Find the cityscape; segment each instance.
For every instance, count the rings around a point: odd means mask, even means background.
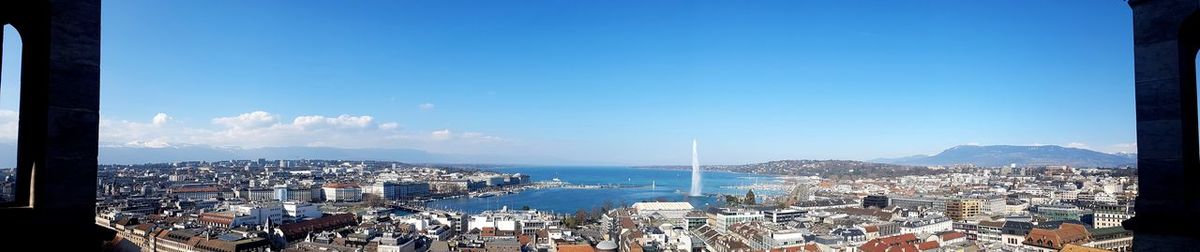
[[[525,1],[170,1],[0,0],[0,208],[2,251],[242,252],[1072,252],[1200,251],[1200,132],[1196,79],[1200,46],[1200,6],[1195,0],[923,1]]]
[[[119,236],[110,246],[125,251],[721,251],[1131,251],[1133,234],[1121,224],[1136,214],[1132,202],[1137,195],[1136,168],[1126,167],[1083,168],[1061,165],[984,167],[969,165],[935,166],[903,166],[847,161],[793,161],[759,165],[773,167],[773,172],[745,173],[725,171],[731,168],[699,166],[697,147],[693,141],[693,165],[690,170],[665,167],[506,167],[483,165],[442,165],[360,160],[263,160],[194,161],[136,165],[104,165],[99,168],[96,224],[113,230]],[[830,168],[848,171],[834,176],[796,175]],[[853,172],[874,166],[891,167],[909,172]],[[538,194],[534,199],[518,199],[524,194]],[[613,194],[641,195],[628,199]],[[587,201],[579,198],[596,197],[603,201]]]

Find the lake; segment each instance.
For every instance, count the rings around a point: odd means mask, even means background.
[[[780,181],[775,177],[771,176],[714,171],[704,172],[702,176],[704,197],[684,197],[690,188],[691,178],[691,170],[650,169],[627,167],[543,167],[513,167],[489,169],[497,172],[529,174],[533,181],[548,181],[555,178],[573,184],[585,185],[610,184],[637,185],[631,188],[581,189],[554,188],[550,189],[528,190],[515,194],[481,198],[459,198],[438,200],[428,203],[430,207],[475,213],[505,207],[516,209],[526,206],[536,209],[561,213],[572,213],[579,209],[589,210],[610,201],[614,205],[624,202],[630,204],[637,202],[664,199],[671,201],[687,200],[699,209],[717,205],[715,194],[725,194],[744,195],[747,190],[730,187]],[[771,195],[779,192],[755,191],[760,195]]]

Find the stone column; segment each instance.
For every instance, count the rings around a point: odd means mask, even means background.
[[[1200,6],[1196,0],[1134,0],[1128,2],[1133,11],[1134,37],[1139,194],[1136,204],[1137,216],[1125,223],[1125,227],[1135,232],[1134,245],[1135,251],[1187,251],[1200,247],[1196,226],[1200,211],[1200,146],[1198,140],[1195,62],[1199,35],[1195,14]]]
[[[22,44],[20,110],[17,155],[17,201],[0,208],[0,214],[7,221],[0,233],[8,240],[48,250],[67,251],[91,251],[99,248],[99,243],[92,242],[97,238],[97,227],[94,223],[97,167],[98,133],[100,38],[100,0],[29,0],[0,2],[0,21],[12,25],[21,35]],[[42,245],[33,241],[62,239],[66,241]]]

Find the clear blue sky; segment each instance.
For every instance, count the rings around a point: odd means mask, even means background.
[[[441,153],[522,157],[531,162],[682,164],[690,162],[690,140],[699,138],[702,163],[741,163],[785,159],[866,159],[933,153],[960,144],[1053,144],[1078,146],[1106,152],[1131,151],[1135,138],[1130,9],[1121,1],[817,1],[530,1],[106,1],[103,6],[102,137],[103,144],[158,147],[191,144],[230,146],[311,146],[409,148]]]

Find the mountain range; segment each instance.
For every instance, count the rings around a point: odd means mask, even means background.
[[[975,145],[960,145],[945,150],[935,155],[920,155],[896,158],[886,158],[870,160],[873,162],[908,165],[960,165],[969,164],[986,167],[993,167],[1006,166],[1013,164],[1020,166],[1067,165],[1077,167],[1103,167],[1107,168],[1124,167],[1135,167],[1137,162],[1136,154],[1125,153],[1111,154],[1084,149],[1050,145],[1025,146],[1007,145],[991,145],[987,146]]]
[[[882,177],[916,175],[928,175],[940,172],[923,166],[902,165],[846,160],[777,160],[768,162],[739,165],[706,165],[701,168],[707,171],[722,171],[757,174],[763,174],[793,176],[837,176],[860,177]],[[646,166],[645,168],[691,169],[691,166]]]

